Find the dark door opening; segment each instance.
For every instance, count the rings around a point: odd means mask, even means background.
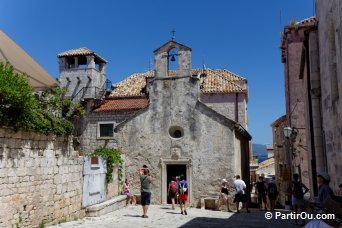
[[[187,181],[186,170],[186,165],[167,165],[167,184],[166,191],[168,191],[168,187],[170,182],[172,179],[172,177],[176,177],[181,175],[182,173]],[[167,194],[167,203],[170,204],[171,202],[171,200]]]

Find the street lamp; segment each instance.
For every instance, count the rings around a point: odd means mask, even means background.
[[[284,135],[286,138],[290,138],[292,133],[292,128],[290,127],[286,127],[283,129]]]
[[[285,138],[290,139],[291,139],[292,142],[295,142],[295,140],[298,134],[298,132],[297,128],[293,127],[294,128],[289,127],[285,127],[283,130],[283,131]]]

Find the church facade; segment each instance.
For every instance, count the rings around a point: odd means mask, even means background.
[[[234,175],[240,174],[249,187],[249,146],[251,137],[247,131],[247,111],[248,93],[247,80],[227,70],[191,69],[191,48],[171,40],[155,50],[155,70],[146,72],[134,74],[122,81],[113,85],[113,91],[109,93],[91,88],[104,88],[104,78],[105,60],[91,51],[83,52],[78,49],[59,54],[61,74],[60,78],[61,86],[71,91],[68,95],[73,99],[79,99],[87,108],[86,116],[78,122],[78,135],[79,149],[88,153],[101,146],[108,146],[120,149],[125,163],[125,176],[133,184],[135,192],[139,192],[139,178],[136,171],[145,164],[150,168],[153,179],[152,192],[153,203],[167,203],[167,186],[172,176],[178,176],[184,174],[190,185],[189,190],[189,200],[192,205],[198,206],[201,198],[217,194],[217,189],[222,178],[233,180]],[[82,78],[77,74],[86,74],[87,69],[73,69],[72,75],[67,61],[77,62],[81,55],[86,66],[94,66],[93,62],[98,62],[99,67]],[[176,69],[170,69],[170,61],[176,61]],[[92,84],[84,89],[79,96],[82,85]],[[98,93],[103,96],[96,97]]]

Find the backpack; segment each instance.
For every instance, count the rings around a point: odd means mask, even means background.
[[[277,193],[277,189],[275,184],[273,183],[269,183],[268,188],[268,194],[271,195],[276,195]]]
[[[176,193],[178,190],[177,183],[174,181],[172,181],[170,186],[170,190],[172,193]]]
[[[303,190],[301,182],[293,182],[292,191],[293,196],[298,199],[302,199],[304,196]]]
[[[187,187],[185,182],[181,183],[180,181],[179,185],[179,189],[178,187],[179,193],[180,194],[186,194],[187,190]]]

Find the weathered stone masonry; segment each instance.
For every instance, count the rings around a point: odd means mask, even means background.
[[[0,128],[0,184],[1,188],[0,193],[0,227],[20,226],[21,227],[37,227],[42,223],[46,224],[55,223],[76,219],[84,216],[85,212],[81,207],[83,178],[83,157],[73,150],[72,139],[67,137],[58,137],[51,135],[47,136],[42,134],[20,131],[16,132],[7,128]]]

